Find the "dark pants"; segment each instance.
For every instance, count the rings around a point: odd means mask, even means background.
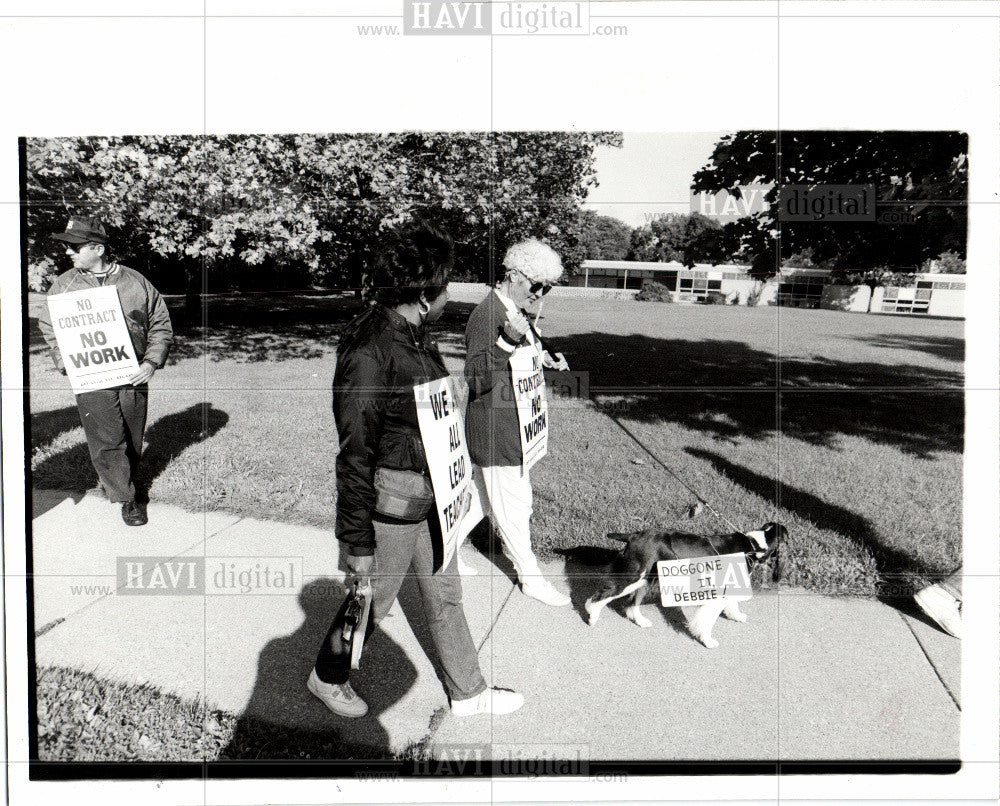
[[[457,551],[447,567],[435,574],[432,543],[426,520],[415,524],[397,524],[374,521],[376,545],[372,577],[373,601],[366,641],[376,625],[389,611],[408,572],[414,572],[423,600],[424,611],[443,674],[446,691],[453,700],[474,697],[487,688],[480,669],[477,651],[467,624],[462,603],[462,587],[457,568]],[[350,658],[340,640],[340,624],[335,620],[323,642],[316,661],[317,676],[326,683],[344,683],[348,681],[350,670]]]
[[[110,500],[114,502],[134,501],[136,491],[134,483],[141,454],[147,414],[148,385],[138,387],[128,386],[85,392],[77,395],[77,405],[86,436],[92,463]]]

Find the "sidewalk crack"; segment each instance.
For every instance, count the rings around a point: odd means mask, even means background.
[[[948,684],[942,676],[933,660],[919,637],[906,616],[900,612],[898,614],[912,634],[927,661],[938,678],[942,686],[960,713],[962,709],[959,700]]]

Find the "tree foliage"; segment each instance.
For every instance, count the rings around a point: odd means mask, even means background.
[[[694,175],[695,190],[739,192],[741,185],[771,184],[766,199],[772,209],[737,222],[742,252],[750,258],[759,277],[775,274],[780,261],[810,251],[815,265],[845,272],[885,267],[908,270],[950,249],[961,258],[966,254],[968,136],[957,132],[790,131],[779,133],[746,130],[720,139],[708,164]],[[878,222],[781,222],[774,213],[780,185],[817,185],[874,185]],[[899,221],[886,220],[886,213]]]
[[[690,268],[697,263],[716,264],[730,260],[741,246],[733,228],[722,226],[713,220],[699,213],[682,214],[676,213],[667,213],[634,230],[631,238],[630,257],[636,260],[660,262],[679,262]]]
[[[621,146],[620,133],[507,132],[503,133],[413,133],[342,135],[254,135],[31,139],[27,144],[28,278],[40,288],[54,272],[59,251],[47,236],[64,228],[68,215],[100,215],[107,224],[116,256],[157,276],[165,288],[283,288],[309,283],[343,287],[358,287],[382,229],[415,214],[451,233],[458,245],[457,275],[486,280],[508,244],[527,235],[542,238],[559,251],[571,272],[584,256],[578,212],[597,181],[593,156],[597,145]]]
[[[578,226],[584,258],[599,260],[626,260],[629,256],[633,228],[616,218],[598,214],[592,210],[583,210],[580,215]]]

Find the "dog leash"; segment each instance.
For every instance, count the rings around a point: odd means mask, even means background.
[[[674,471],[664,463],[661,459],[621,422],[612,414],[607,415],[614,422],[659,465],[679,483],[686,489],[718,519],[723,522],[736,533],[745,534],[730,519],[716,509],[692,487],[688,484]],[[719,553],[709,538],[709,543],[717,555]]]

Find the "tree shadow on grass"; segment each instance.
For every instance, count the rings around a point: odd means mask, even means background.
[[[776,507],[786,510],[814,524],[820,529],[833,531],[843,536],[871,555],[879,574],[879,592],[887,602],[899,607],[905,599],[908,608],[910,595],[920,586],[914,580],[926,580],[939,578],[952,570],[932,566],[920,559],[887,543],[869,520],[850,510],[827,502],[813,494],[755,472],[710,451],[687,447],[684,452],[710,463],[716,472]],[[898,591],[901,586],[906,588],[907,594],[901,598]]]
[[[177,322],[175,326],[175,343],[171,353],[170,363],[188,359],[206,358],[211,362],[230,361],[249,363],[321,358],[334,350],[339,340],[340,329],[365,309],[365,305],[351,296],[333,295],[296,294],[292,295],[240,295],[206,299],[205,304],[205,321],[194,323]],[[449,303],[441,319],[432,326],[432,336],[450,343],[462,336],[464,348],[464,327],[473,306],[466,303]]]
[[[547,339],[548,350],[563,352],[573,369],[587,375],[590,397],[601,406],[617,406],[627,419],[651,422],[670,422],[723,439],[762,438],[778,431],[777,391],[781,388],[781,433],[813,444],[831,447],[837,435],[857,436],[925,458],[941,451],[963,451],[964,401],[962,373],[912,365],[793,358],[780,361],[780,388],[776,356],[738,341],[696,341],[592,333]]]
[[[213,436],[228,423],[229,415],[206,402],[193,405],[184,410],[161,417],[146,429],[144,440],[146,446],[139,467],[137,486],[141,495],[176,457],[188,448]],[[65,490],[71,492],[74,502],[79,502],[86,491],[97,484],[97,478],[91,462],[87,442],[82,442],[47,458],[32,471],[32,488]],[[51,418],[40,415],[39,433],[45,433],[45,429],[59,423],[61,417],[68,421],[68,411],[77,412],[76,407],[61,411]],[[35,438],[35,420],[32,416],[32,438],[34,446],[45,444]],[[34,513],[34,517],[44,513],[50,506]]]
[[[339,329],[362,310],[361,304],[352,298],[339,295],[246,295],[205,299],[205,321],[194,323],[182,321],[175,327],[175,342],[171,352],[171,362],[194,358],[206,358],[211,361],[264,362],[320,358],[336,345]]]
[[[78,408],[75,405],[63,408],[30,414],[29,430],[30,443],[34,450],[48,445],[66,432],[82,426]]]
[[[344,598],[344,585],[336,579],[325,578],[312,581],[302,589],[298,600],[304,615],[303,623],[291,634],[269,641],[259,655],[257,675],[251,696],[229,744],[222,752],[220,761],[284,759],[392,759],[396,754],[390,746],[390,737],[378,717],[404,697],[416,681],[416,669],[402,648],[381,630],[376,629],[364,648],[363,674],[354,674],[362,682],[357,688],[371,709],[364,718],[352,719],[335,716],[307,690],[306,683],[325,635]]]
[[[884,334],[867,336],[859,336],[855,339],[874,347],[897,350],[920,351],[944,359],[956,362],[963,362],[965,358],[965,338],[939,337]]]

